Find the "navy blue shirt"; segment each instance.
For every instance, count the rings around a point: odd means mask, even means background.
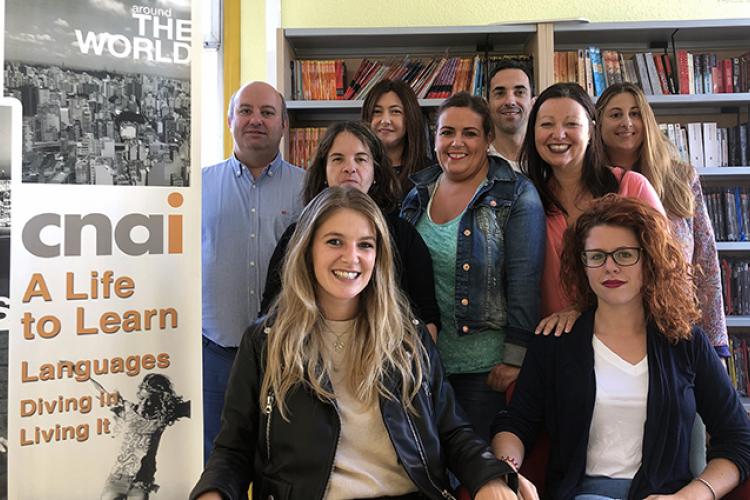
[[[700,414],[711,437],[706,459],[724,458],[733,462],[740,471],[740,484],[746,480],[750,471],[750,422],[719,358],[700,328],[694,326],[692,339],[673,344],[650,322],[647,331],[647,348],[649,380],[641,466],[632,481],[628,499],[641,499],[651,494],[673,494],[693,479],[689,466],[689,444],[696,413]],[[521,439],[527,451],[531,449],[539,429],[543,426],[550,436],[551,446],[546,483],[549,498],[572,499],[585,471],[589,430],[594,406],[596,387],[592,341],[594,309],[579,317],[571,333],[556,337],[536,336],[528,349],[509,408],[499,413],[493,422],[492,435],[504,431],[511,432]]]

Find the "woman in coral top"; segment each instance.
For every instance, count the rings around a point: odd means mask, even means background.
[[[640,199],[664,214],[664,210],[657,194],[646,178],[635,172],[607,166],[599,142],[593,141],[595,109],[592,101],[583,88],[574,83],[559,83],[548,88],[539,95],[531,111],[520,160],[524,172],[537,188],[545,210],[547,230],[544,267],[541,283],[541,310],[543,319],[537,332],[547,324],[558,325],[557,333],[568,330],[580,313],[570,308],[570,302],[565,298],[560,281],[560,258],[564,231],[575,222],[590,201],[609,193]],[[569,311],[573,321],[568,322],[565,316]]]

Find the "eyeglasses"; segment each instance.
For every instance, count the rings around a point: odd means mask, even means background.
[[[635,265],[640,260],[642,248],[638,247],[620,247],[611,252],[607,252],[600,250],[586,250],[581,253],[581,258],[584,266],[591,268],[597,268],[601,267],[606,263],[607,257],[611,257],[616,264],[623,267]]]

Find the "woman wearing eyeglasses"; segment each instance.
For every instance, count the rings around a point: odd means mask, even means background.
[[[542,424],[550,436],[552,446],[547,473],[547,490],[551,498],[584,500],[605,499],[718,499],[746,480],[750,471],[750,423],[719,359],[703,331],[693,325],[699,318],[691,267],[669,232],[667,219],[641,201],[610,194],[593,202],[565,234],[560,275],[566,294],[583,313],[569,335],[553,338],[536,337],[528,350],[509,409],[498,414],[493,425],[493,449],[497,456],[519,466]],[[711,436],[705,469],[695,478],[689,470],[689,438],[697,412],[702,417]],[[536,498],[536,493],[520,491],[525,500]]]

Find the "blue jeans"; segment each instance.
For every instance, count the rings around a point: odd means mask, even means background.
[[[614,500],[627,499],[627,497],[632,479],[611,478],[602,476],[585,476],[578,488],[579,493],[575,496],[575,500]]]
[[[506,407],[505,393],[495,391],[486,384],[488,372],[483,373],[461,374],[448,375],[448,379],[454,390],[457,402],[464,411],[480,437],[490,443],[490,427],[495,416],[498,412]]]
[[[236,348],[225,348],[203,337],[203,362],[203,406],[204,428],[204,464],[207,460],[213,448],[213,443],[221,427],[221,416],[228,379],[236,353]]]

